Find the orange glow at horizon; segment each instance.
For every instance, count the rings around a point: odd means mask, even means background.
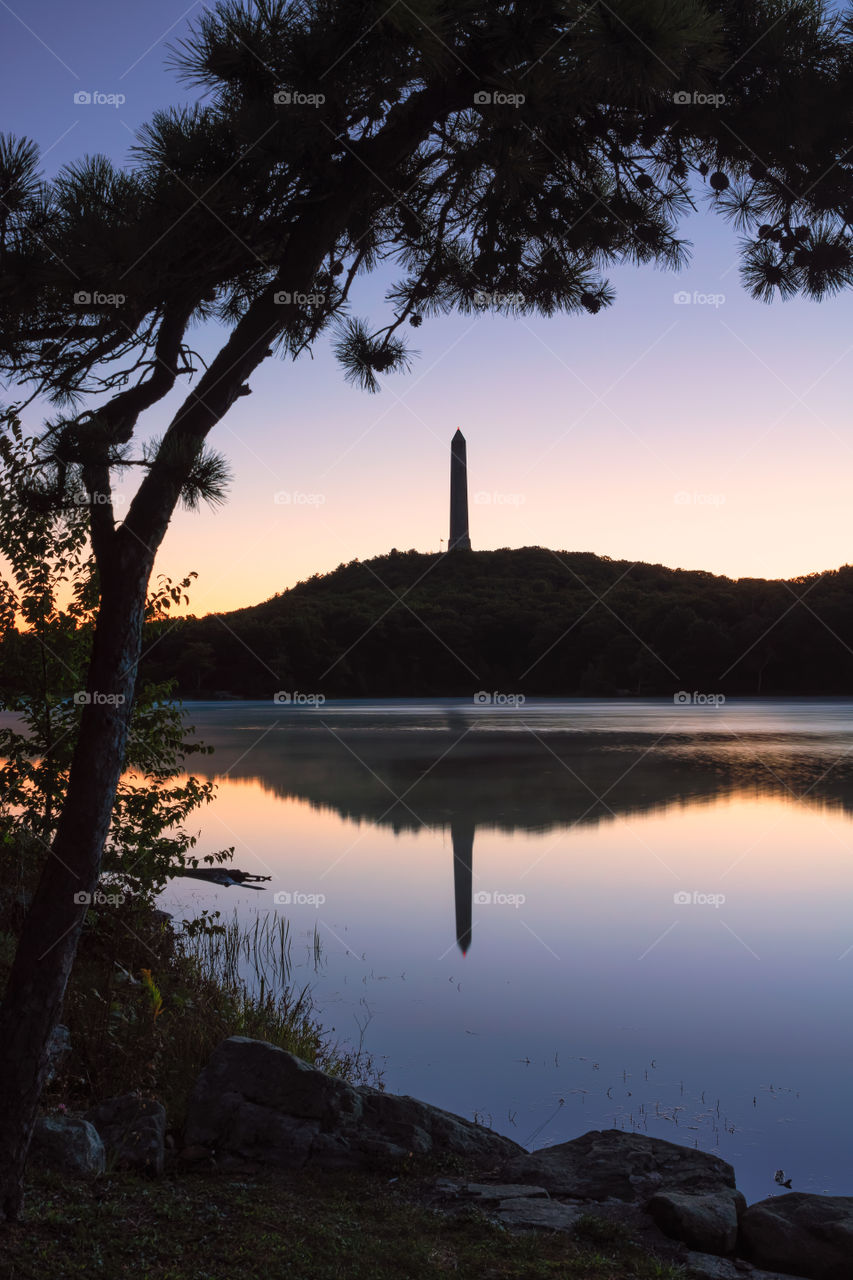
[[[506,830],[478,823],[474,843],[475,880],[498,877],[519,888],[540,876],[564,882],[566,889],[601,888],[601,862],[606,860],[608,884],[615,878],[622,890],[640,890],[655,882],[672,889],[685,874],[710,892],[736,882],[739,894],[755,894],[771,888],[773,897],[811,896],[819,879],[853,881],[853,822],[840,805],[820,799],[803,801],[746,787],[731,793],[664,804],[650,811],[622,814],[592,824],[558,825],[544,831]],[[217,778],[215,802],[200,817],[205,847],[235,845],[233,866],[274,875],[293,865],[320,878],[350,877],[356,864],[358,877],[388,874],[388,857],[406,848],[405,874],[428,875],[439,848],[452,858],[450,824],[395,833],[390,826],[342,817],[334,807],[320,806],[303,797],[283,799],[258,778]],[[829,835],[822,857],[803,857],[818,823]],[[440,874],[450,874],[450,860]],[[597,857],[587,856],[594,844]]]
[[[613,312],[584,323],[574,318],[521,321],[449,317],[424,330],[423,375],[389,381],[383,393],[372,398],[346,387],[327,351],[310,364],[260,370],[256,394],[238,403],[212,442],[231,459],[235,476],[230,502],[219,512],[177,513],[156,566],[176,578],[192,568],[199,572],[189,608],[196,615],[254,604],[343,562],[386,554],[392,547],[437,553],[447,544],[450,438],[458,425],[467,439],[470,530],[474,550],[533,545],[739,577],[789,578],[838,568],[853,559],[849,528],[848,477],[853,451],[847,432],[847,394],[853,363],[842,320],[853,300],[762,308],[735,291],[719,310],[673,306],[672,276],[635,277],[625,273]],[[803,342],[795,319],[815,325],[815,339]],[[280,392],[289,386],[285,421],[281,421]],[[492,348],[506,351],[496,365]]]

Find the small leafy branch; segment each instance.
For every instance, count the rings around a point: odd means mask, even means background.
[[[58,505],[34,478],[39,446],[24,437],[18,417],[9,411],[0,420],[0,554],[7,562],[0,576],[0,709],[17,714],[20,725],[0,727],[0,828],[22,856],[25,848],[31,862],[41,862],[51,844],[64,799],[83,706],[93,695],[85,686],[99,596],[98,576],[89,546],[90,512],[76,503]],[[153,900],[176,869],[198,867],[197,835],[183,826],[188,816],[212,800],[215,785],[186,773],[188,758],[211,750],[195,741],[172,697],[171,682],[142,684],[135,696],[124,772],[117,795],[105,851],[103,875],[113,890]],[[148,618],[166,618],[172,606],[186,605],[195,571],[176,583],[162,575],[147,601]],[[232,856],[232,848],[205,854],[204,862],[218,865]],[[41,493],[44,501],[31,501],[33,493]]]

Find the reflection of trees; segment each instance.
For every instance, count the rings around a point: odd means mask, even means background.
[[[517,731],[489,732],[474,728],[457,709],[450,709],[432,729],[411,717],[398,726],[366,727],[367,722],[343,711],[287,718],[286,727],[250,723],[251,709],[241,715],[242,727],[229,727],[227,714],[211,712],[211,724],[200,723],[200,737],[215,749],[212,756],[200,756],[195,771],[255,781],[275,795],[300,800],[355,822],[379,823],[398,832],[432,828],[450,829],[453,852],[453,894],[456,906],[456,940],[463,955],[470,949],[473,924],[473,865],[475,828],[487,827],[504,831],[537,831],[592,823],[679,805],[705,804],[723,794],[780,795],[853,811],[853,787],[847,760],[836,744],[811,737],[675,735]]]
[[[853,755],[830,756],[828,743],[812,735],[779,737],[754,734],[740,737],[597,733],[578,734],[471,730],[466,722],[419,732],[408,728],[352,726],[345,717],[310,713],[264,734],[267,725],[232,728],[199,723],[200,738],[216,748],[212,756],[194,760],[194,772],[254,780],[279,797],[300,799],[352,821],[378,822],[398,831],[448,827],[455,816],[492,829],[540,831],[582,823],[596,823],[621,814],[649,812],[676,804],[689,805],[744,791],[828,804],[853,813]]]
[[[853,811],[851,767],[838,743],[808,735],[746,736],[577,733],[474,729],[454,708],[428,729],[414,721],[372,728],[343,712],[289,718],[284,728],[261,725],[230,728],[222,723],[200,724],[200,736],[216,749],[211,757],[199,757],[195,771],[257,781],[277,797],[302,800],[354,822],[366,821],[391,827],[396,832],[434,828],[449,829],[451,835],[457,943],[465,955],[472,941],[473,848],[477,826],[508,831],[538,831],[610,820],[620,815],[709,802],[722,794],[774,795]]]

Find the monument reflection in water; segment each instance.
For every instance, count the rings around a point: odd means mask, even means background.
[[[386,1056],[386,1085],[470,1116],[475,1112],[521,1143],[539,1145],[614,1124],[714,1150],[733,1162],[750,1199],[770,1193],[776,1168],[794,1175],[794,1189],[848,1193],[846,1114],[853,1040],[847,1009],[853,938],[853,843],[850,824],[853,718],[849,704],[726,706],[725,716],[674,712],[673,706],[577,702],[498,713],[464,704],[330,705],[309,713],[253,704],[195,705],[187,714],[216,753],[192,763],[219,780],[219,797],[205,817],[200,851],[236,844],[235,867],[274,875],[267,896],[231,890],[192,895],[196,904],[252,917],[259,908],[285,911],[295,939],[320,931],[325,967],[313,977],[321,1020],[347,1040],[371,1016],[367,1047]],[[300,888],[326,894],[322,908],[272,906],[275,890]],[[522,908],[497,903],[521,890]]]
[[[201,757],[195,771],[209,769],[210,777],[256,778],[277,796],[335,810],[347,821],[369,821],[395,830],[449,829],[452,844],[456,942],[464,955],[472,946],[474,881],[473,850],[477,827],[497,829],[510,833],[599,824],[600,820],[704,800],[748,786],[785,793],[786,761],[777,762],[775,778],[765,767],[756,773],[745,756],[727,749],[715,755],[681,739],[651,750],[648,735],[634,731],[619,736],[561,731],[550,725],[544,738],[531,707],[532,727],[516,727],[526,718],[516,710],[491,717],[481,704],[472,723],[469,706],[451,702],[411,708],[399,703],[395,710],[341,703],[315,712],[277,713],[278,727],[265,729],[262,740],[246,749],[247,729],[227,726],[212,705],[191,713],[203,739],[216,750],[213,759]],[[827,788],[843,781],[837,773],[827,779]],[[477,732],[500,723],[500,732]],[[836,799],[848,789],[836,786]]]
[[[451,835],[453,851],[453,868],[456,932],[456,939],[462,954],[466,954],[471,945],[472,936],[473,888],[473,849],[475,828],[473,822],[463,817],[456,817],[451,820]]]

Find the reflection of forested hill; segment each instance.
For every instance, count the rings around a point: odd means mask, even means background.
[[[853,567],[789,581],[742,580],[539,548],[433,555],[397,552],[363,563],[357,561],[302,583],[265,603],[228,614],[169,623],[143,663],[143,675],[159,679],[177,675],[184,697],[221,692],[269,699],[277,689],[322,693],[328,697],[446,696],[470,694],[479,689],[542,694],[672,693],[681,688],[727,693],[850,693],[853,688]]]
[[[255,779],[275,795],[303,800],[352,820],[378,822],[400,830],[449,825],[460,817],[478,827],[536,830],[600,821],[675,804],[690,804],[746,789],[824,803],[853,812],[853,786],[848,762],[831,768],[831,759],[816,748],[775,753],[770,743],[732,743],[670,735],[660,743],[648,735],[620,736],[618,747],[607,734],[549,734],[546,740],[532,732],[490,734],[449,730],[420,735],[386,729],[363,732],[344,728],[326,729],[318,719],[313,726],[270,731],[263,736],[221,728],[204,727],[201,737],[215,748],[213,755],[192,759],[194,773]]]
[[[848,734],[809,732],[680,732],[539,731],[535,723],[491,730],[452,704],[417,713],[400,707],[400,722],[393,724],[391,710],[363,713],[346,706],[277,716],[243,705],[232,715],[210,703],[185,709],[214,753],[192,758],[194,771],[215,778],[253,779],[275,795],[300,800],[349,820],[391,827],[395,832],[442,828],[452,837],[456,940],[463,955],[471,948],[475,930],[473,895],[477,832],[490,829],[511,832],[579,828],[676,805],[703,804],[719,796],[762,793],[853,812],[853,773]],[[284,822],[281,838],[290,838]]]

